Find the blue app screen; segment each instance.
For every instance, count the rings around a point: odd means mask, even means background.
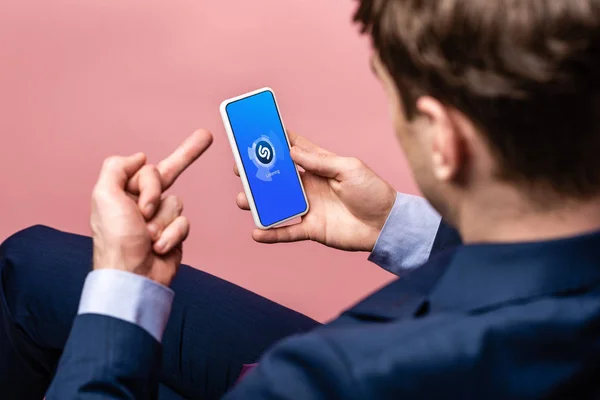
[[[235,139],[247,177],[261,223],[266,227],[306,211],[307,206],[295,165],[290,156],[289,147],[272,92],[264,91],[228,104],[226,110]]]

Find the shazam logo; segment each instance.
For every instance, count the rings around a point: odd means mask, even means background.
[[[275,164],[276,160],[276,156],[275,147],[268,136],[264,135],[255,140],[251,148],[248,148],[248,154],[250,159],[257,168],[256,178],[265,181],[272,181],[272,177],[279,174],[279,170],[275,171],[271,171]]]
[[[256,156],[259,162],[265,165],[267,165],[272,161],[274,156],[274,152],[272,147],[267,141],[261,140],[263,141],[258,142],[256,146]]]

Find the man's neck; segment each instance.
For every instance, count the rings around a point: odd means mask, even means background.
[[[539,241],[556,239],[579,235],[596,231],[600,231],[600,197],[584,201],[559,199],[542,207],[525,198],[521,192],[504,188],[486,190],[486,193],[464,204],[458,215],[457,225],[465,243],[488,243],[497,242],[502,243]]]

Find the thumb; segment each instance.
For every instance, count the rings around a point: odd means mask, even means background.
[[[337,178],[342,171],[344,158],[333,154],[324,153],[311,151],[307,151],[298,147],[292,147],[291,152],[291,156],[294,162],[309,172],[328,178],[333,179]]]

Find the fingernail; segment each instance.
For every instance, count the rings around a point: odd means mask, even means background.
[[[157,243],[156,241],[156,247],[159,249],[157,250],[163,251],[167,246],[167,241],[164,239],[160,239]]]
[[[146,214],[149,215],[153,215],[155,207],[154,208],[154,204],[148,204],[145,208]]]

